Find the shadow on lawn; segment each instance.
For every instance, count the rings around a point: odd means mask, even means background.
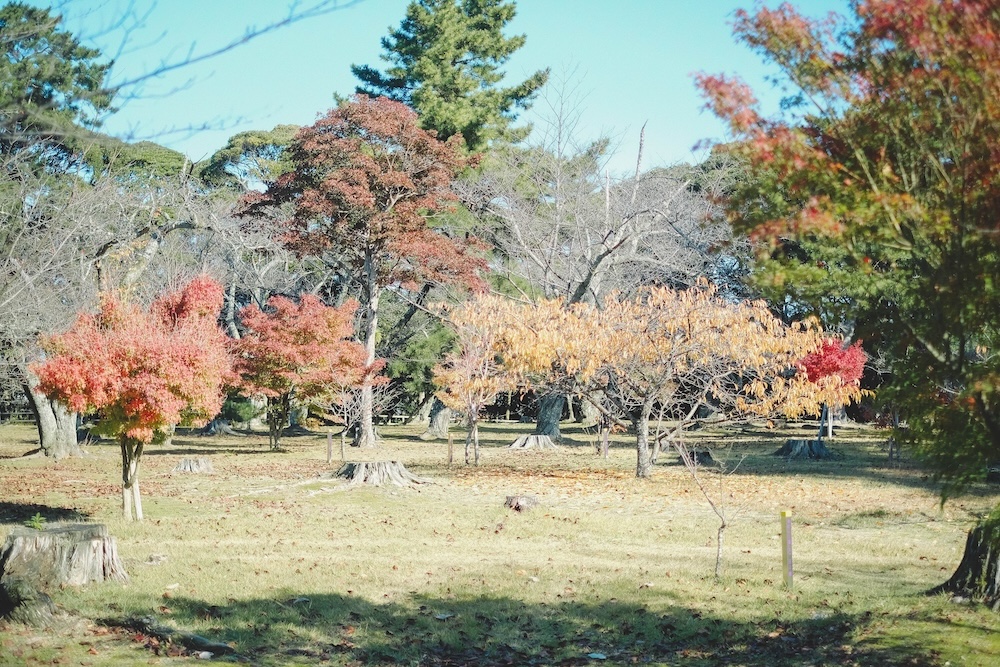
[[[562,602],[529,604],[509,598],[440,599],[414,595],[404,603],[373,604],[347,595],[286,595],[279,598],[249,599],[217,607],[192,597],[171,599],[169,622],[186,630],[197,621],[207,622],[212,640],[234,642],[239,655],[258,665],[311,664],[329,661],[339,664],[526,665],[640,664],[649,662],[690,665],[864,665],[937,665],[934,654],[914,646],[882,647],[852,643],[854,630],[863,631],[872,620],[870,612],[857,616],[835,614],[798,622],[768,621],[758,625],[708,617],[679,605],[655,614],[636,604]]]
[[[65,521],[79,521],[88,518],[89,514],[81,510],[33,503],[21,503],[0,501],[0,523],[22,524],[39,514],[46,522]]]

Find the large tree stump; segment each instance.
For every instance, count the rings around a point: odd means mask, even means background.
[[[337,477],[348,479],[350,485],[367,484],[377,486],[388,484],[404,487],[414,484],[433,483],[430,479],[418,477],[409,472],[400,461],[380,461],[376,462],[346,462],[337,473]]]
[[[774,452],[774,456],[782,456],[786,458],[805,458],[821,460],[829,459],[833,458],[833,453],[827,448],[822,440],[794,439],[789,439],[780,449]]]
[[[211,460],[206,457],[200,457],[196,458],[183,458],[174,469],[174,472],[181,472],[209,474],[214,472],[213,466]]]
[[[116,540],[108,535],[106,526],[97,524],[73,524],[36,530],[17,527],[10,532],[0,553],[0,616],[35,625],[44,625],[51,619],[54,608],[45,591],[64,585],[77,586],[108,580],[126,582],[128,578],[123,564],[118,554]]]
[[[544,435],[530,434],[521,436],[515,440],[512,444],[508,446],[508,449],[522,450],[535,449],[559,449],[550,435]]]
[[[948,581],[930,590],[928,594],[949,593],[958,598],[976,601],[989,607],[994,611],[1000,610],[1000,516],[992,516],[982,521],[969,532],[963,557],[956,571]]]

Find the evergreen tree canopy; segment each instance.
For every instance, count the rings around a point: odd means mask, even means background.
[[[527,109],[534,95],[548,80],[548,69],[539,71],[521,83],[511,87],[498,87],[505,74],[499,68],[527,41],[524,35],[505,37],[501,30],[515,15],[515,3],[502,0],[413,0],[400,27],[381,40],[385,52],[380,58],[390,64],[385,73],[367,65],[352,65],[352,72],[362,83],[355,91],[371,96],[384,96],[408,105],[418,113],[422,128],[436,131],[442,140],[461,133],[471,151],[481,150],[494,138],[521,139],[527,132],[510,128],[519,110]]]
[[[51,15],[49,10],[36,8],[20,3],[11,3],[0,8],[0,148],[6,154],[42,139],[50,145],[65,147],[72,145],[77,124],[92,128],[98,125],[100,112],[110,109],[114,92],[104,86],[110,63],[99,63],[100,51],[82,46],[72,34],[59,29],[60,17]]]

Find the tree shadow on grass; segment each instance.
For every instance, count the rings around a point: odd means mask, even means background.
[[[547,604],[500,597],[444,599],[415,595],[400,603],[376,604],[347,595],[287,593],[279,597],[236,600],[220,607],[199,599],[179,597],[171,600],[168,622],[178,628],[234,644],[240,657],[258,665],[314,664],[331,660],[334,664],[513,665],[657,664],[774,666],[812,664],[937,665],[934,653],[913,645],[886,647],[854,642],[855,635],[863,634],[873,615],[833,614],[796,622],[768,620],[755,624],[710,617],[678,605],[656,613],[632,603],[563,601]],[[121,620],[103,619],[104,624],[115,625]]]
[[[0,523],[22,524],[38,515],[42,516],[46,522],[65,521],[79,521],[87,519],[90,515],[86,512],[78,509],[59,507],[33,503],[21,503],[0,501]]]

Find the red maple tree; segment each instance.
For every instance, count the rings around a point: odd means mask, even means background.
[[[240,311],[240,319],[247,331],[242,338],[232,343],[239,388],[250,395],[263,396],[266,400],[271,449],[279,448],[280,435],[288,418],[293,400],[307,401],[328,392],[332,386],[358,386],[370,375],[376,374],[382,364],[367,364],[365,348],[350,339],[353,333],[353,316],[358,304],[352,300],[339,307],[326,306],[317,296],[306,294],[301,296],[298,303],[278,295],[268,300],[266,312],[254,304]]]
[[[851,346],[844,346],[841,340],[834,338],[829,338],[824,340],[820,349],[804,357],[801,362],[806,371],[808,379],[812,382],[816,382],[823,378],[834,376],[838,377],[844,385],[853,384],[861,380],[868,357],[867,353],[862,349],[860,340]]]
[[[374,363],[381,294],[389,285],[410,288],[425,282],[460,283],[472,286],[482,285],[476,273],[486,265],[475,253],[476,244],[466,239],[454,239],[431,227],[429,217],[451,209],[456,199],[449,186],[457,173],[474,161],[462,154],[460,135],[440,142],[434,132],[421,129],[415,112],[403,104],[386,99],[356,95],[300,131],[288,151],[294,170],[281,176],[265,192],[246,195],[239,211],[244,215],[267,215],[291,206],[291,217],[284,221],[286,243],[302,256],[319,256],[342,271],[358,286],[363,313],[366,364]],[[358,445],[375,446],[371,383],[366,381],[362,388],[362,416]]]
[[[174,423],[205,420],[217,414],[222,402],[221,388],[230,371],[231,361],[226,348],[226,337],[215,321],[223,303],[223,288],[212,279],[201,275],[179,291],[158,298],[147,311],[109,292],[102,295],[98,313],[81,313],[69,331],[43,340],[42,344],[49,358],[31,368],[39,379],[39,389],[51,399],[62,401],[78,413],[99,413],[100,419],[95,432],[117,439],[122,451],[123,514],[127,520],[143,518],[138,482],[138,465],[145,445],[162,440]]]

